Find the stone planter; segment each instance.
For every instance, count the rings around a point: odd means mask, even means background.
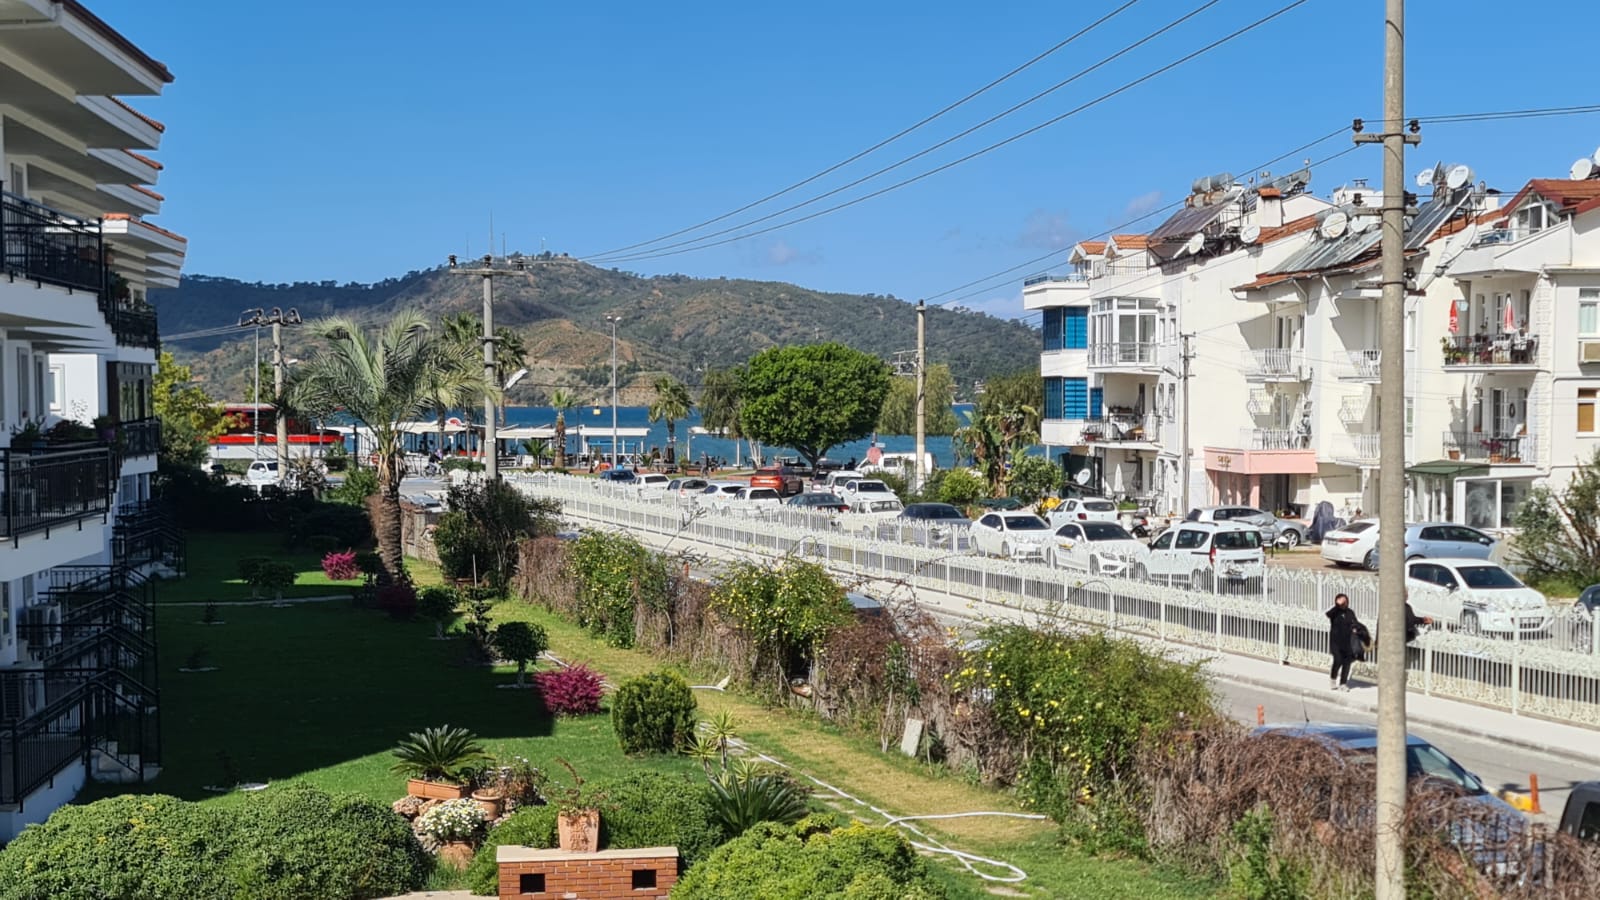
[[[492,821],[499,818],[504,810],[505,799],[502,793],[497,790],[478,790],[471,793],[471,798],[483,811],[486,817]]]
[[[471,843],[463,841],[453,841],[442,844],[438,852],[439,861],[458,870],[465,869],[471,862],[475,855],[475,849]]]
[[[600,813],[598,809],[586,809],[560,813],[558,817],[558,835],[559,847],[562,851],[584,853],[597,851],[600,821]]]
[[[425,799],[444,800],[467,798],[469,792],[467,786],[448,782],[440,782],[421,779],[409,779],[408,784],[408,795]]]

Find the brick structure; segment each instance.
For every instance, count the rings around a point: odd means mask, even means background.
[[[680,855],[674,846],[634,849],[612,849],[583,853],[505,845],[497,848],[499,900],[664,900],[677,881]]]

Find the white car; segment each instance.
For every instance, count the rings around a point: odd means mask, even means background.
[[[774,514],[782,505],[782,497],[776,489],[744,486],[726,500],[725,510],[751,516],[762,516]]]
[[[1259,590],[1265,574],[1262,534],[1258,528],[1234,522],[1186,522],[1180,523],[1164,532],[1151,543],[1147,562],[1142,565],[1144,574],[1154,581],[1170,583],[1184,583],[1196,590],[1211,592],[1220,584],[1228,584],[1252,591]],[[1135,578],[1141,578],[1141,565],[1135,563]]]
[[[1054,532],[1054,540],[1045,556],[1052,567],[1075,569],[1098,575],[1102,574],[1115,576],[1131,574],[1139,564],[1148,567],[1149,552],[1145,545],[1118,524],[1099,521],[1062,523]]]
[[[830,473],[821,481],[820,490],[832,493],[838,496],[843,496],[844,487],[848,482],[865,478],[864,474],[855,470],[839,470]]]
[[[717,511],[727,511],[729,503],[740,491],[748,487],[747,483],[714,481],[708,483],[696,497],[696,502],[701,506]]]
[[[1360,566],[1373,570],[1377,569],[1377,548],[1379,532],[1379,520],[1375,518],[1355,520],[1342,527],[1324,534],[1320,547],[1321,557],[1337,565]]]
[[[1050,512],[1049,520],[1052,525],[1058,526],[1071,522],[1083,522],[1090,521],[1115,523],[1118,519],[1118,510],[1114,502],[1100,498],[1066,498]]]
[[[665,496],[667,486],[671,480],[666,475],[657,473],[644,473],[639,475],[633,485],[642,499],[659,499]]]
[[[1014,559],[1045,559],[1045,547],[1053,537],[1049,524],[1032,513],[1018,512],[990,512],[971,525],[970,534],[974,550],[981,555],[994,555]]]
[[[245,472],[245,480],[249,485],[258,489],[265,486],[275,486],[281,484],[281,475],[278,462],[274,460],[253,460]]]
[[[891,493],[882,497],[874,497],[870,494],[849,502],[849,511],[839,517],[840,527],[847,531],[876,535],[879,524],[899,517],[904,510],[903,504]]]
[[[895,494],[884,481],[874,479],[860,478],[846,481],[839,492],[840,498],[849,504],[853,505],[858,501],[871,501],[895,498]]]
[[[1435,622],[1469,634],[1489,633],[1533,635],[1545,632],[1550,626],[1551,610],[1546,596],[1524,584],[1501,566],[1481,559],[1465,558],[1422,558],[1407,563],[1407,599],[1417,615],[1434,618]]]
[[[693,502],[695,497],[703,492],[710,482],[702,478],[681,477],[669,481],[665,489],[665,497],[674,502]]]

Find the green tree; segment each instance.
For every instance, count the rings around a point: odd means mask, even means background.
[[[438,367],[442,351],[437,338],[419,314],[406,310],[395,315],[381,331],[368,335],[347,317],[335,317],[314,324],[315,331],[327,343],[304,365],[295,385],[295,399],[302,404],[337,404],[367,432],[377,459],[379,487],[377,502],[372,506],[378,549],[382,564],[380,579],[386,583],[405,580],[401,534],[400,485],[403,472],[403,424],[431,410],[427,387],[432,370]],[[463,381],[463,390],[484,391],[489,386]]]
[[[511,376],[526,365],[527,353],[527,345],[519,333],[509,328],[501,327],[495,330],[495,366],[497,387],[504,389]],[[499,407],[500,426],[506,426],[506,403],[501,403]]]
[[[978,397],[977,413],[984,416],[1026,408],[1031,413],[1022,423],[1023,430],[1037,434],[1041,424],[1037,410],[1041,409],[1044,393],[1042,378],[1036,369],[1031,369],[991,379],[985,382],[984,392]]]
[[[1007,479],[1009,494],[1025,503],[1031,504],[1060,489],[1063,476],[1063,469],[1044,457],[1023,455],[1015,459]]]
[[[1554,491],[1544,486],[1535,487],[1514,514],[1513,524],[1520,530],[1513,544],[1512,558],[1525,569],[1528,577],[1535,582],[1560,582],[1577,589],[1600,580],[1600,450],[1589,459],[1579,464],[1565,487]]]
[[[162,424],[160,458],[175,464],[197,466],[206,460],[210,440],[227,430],[221,408],[202,388],[192,382],[193,377],[191,367],[177,364],[170,352],[161,352],[153,383],[154,410]]]
[[[742,367],[709,370],[704,377],[699,405],[701,411],[702,425],[709,431],[737,441],[746,437],[740,423],[744,397],[743,386],[745,371]],[[752,441],[752,459],[756,455]]]
[[[940,481],[938,499],[943,502],[963,507],[969,507],[985,498],[988,494],[986,481],[966,467],[958,467],[948,471]]]
[[[890,370],[881,359],[835,342],[812,345],[772,348],[755,355],[746,366],[742,386],[740,429],[749,437],[769,445],[792,447],[814,466],[830,447],[869,435],[876,424],[889,388]]]
[[[926,434],[936,436],[947,436],[953,434],[959,423],[953,408],[954,396],[954,384],[949,366],[944,364],[936,364],[928,367],[924,382]],[[877,430],[880,434],[903,435],[915,433],[916,402],[915,377],[898,377],[893,379],[879,418]]]
[[[556,388],[550,395],[549,402],[555,412],[554,435],[554,449],[555,467],[564,469],[567,465],[566,452],[567,442],[566,413],[577,405],[576,398],[572,392],[563,388]]]
[[[470,347],[453,340],[434,340],[432,351],[435,363],[424,373],[422,387],[424,404],[435,418],[437,427],[435,449],[443,456],[445,446],[447,418],[452,409],[465,407],[482,397],[482,374],[480,366]]]
[[[954,445],[971,459],[988,483],[992,493],[998,496],[1006,485],[1009,463],[1013,457],[1038,441],[1040,424],[1039,404],[1043,396],[1042,380],[1036,373],[1025,372],[994,379],[989,383],[967,425],[954,433]]]
[[[694,405],[688,389],[681,381],[669,375],[662,375],[653,382],[654,397],[648,409],[648,415],[651,422],[664,421],[668,432],[668,462],[676,462],[675,437],[675,423],[688,415]]]

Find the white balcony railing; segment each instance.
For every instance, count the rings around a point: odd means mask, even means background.
[[[1358,426],[1365,422],[1368,409],[1368,399],[1364,396],[1358,397],[1346,397],[1342,399],[1338,415],[1340,422],[1348,427]]]
[[[1271,380],[1300,380],[1304,378],[1304,356],[1301,350],[1283,348],[1251,349],[1250,354],[1252,368],[1249,373],[1260,379]]]
[[[1341,380],[1364,382],[1378,382],[1381,374],[1381,351],[1373,349],[1347,351],[1347,363],[1340,373]]]
[[[1089,351],[1089,365],[1095,367],[1108,367],[1155,368],[1158,364],[1158,349],[1160,345],[1154,342],[1103,342],[1090,345]]]
[[[1347,459],[1365,463],[1369,462],[1376,463],[1380,458],[1380,435],[1375,433],[1351,433],[1338,436],[1334,449],[1336,458]]]
[[[1310,445],[1310,434],[1291,429],[1240,429],[1240,449],[1251,450],[1287,450],[1308,449]]]

